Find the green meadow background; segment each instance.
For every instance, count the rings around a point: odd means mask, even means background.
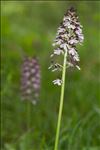
[[[100,150],[100,2],[98,1],[2,1],[1,4],[1,99],[1,150],[53,150],[59,106],[60,87],[54,86],[52,82],[58,76],[57,73],[53,73],[48,70],[50,63],[50,55],[53,50],[52,43],[55,37],[59,24],[62,20],[63,16],[66,11],[70,6],[74,6],[77,10],[77,14],[79,15],[80,21],[83,26],[83,31],[85,39],[83,45],[78,47],[80,58],[80,63],[81,71],[78,71],[76,68],[67,70],[66,75],[66,82],[64,104],[63,114],[61,128],[59,144],[59,150]],[[37,56],[41,67],[41,86],[40,99],[37,105],[33,105],[29,102],[25,102],[21,101],[20,84],[20,78],[21,68],[23,57],[23,52],[25,52],[27,56]]]

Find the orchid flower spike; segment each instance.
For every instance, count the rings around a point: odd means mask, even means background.
[[[59,58],[62,54],[63,56],[67,49],[67,57],[66,68],[71,67],[75,67],[80,70],[79,63],[80,60],[79,57],[78,53],[76,48],[77,44],[82,44],[82,43],[84,39],[84,37],[82,32],[82,28],[83,28],[79,21],[77,14],[76,16],[76,11],[71,7],[64,16],[63,20],[60,25],[57,31],[56,37],[53,44],[52,44],[54,48],[53,54],[51,54],[51,58],[53,59],[53,62],[49,68],[50,69],[53,71],[54,71],[58,70],[56,71],[62,70],[61,66],[63,65],[59,63],[58,64],[59,59],[58,56]],[[60,83],[58,85],[62,85],[60,84],[62,82],[59,78],[59,82],[56,82],[56,83]],[[58,60],[55,61],[55,56],[56,58],[56,59],[58,58]],[[55,85],[55,79],[53,82]],[[56,63],[57,65],[57,66],[55,65]],[[58,81],[58,79],[56,80]],[[60,67],[57,67],[58,66]]]
[[[31,57],[25,57],[23,61],[22,67],[21,78],[21,89],[22,99],[25,100],[30,100],[33,104],[37,104],[36,103],[39,98],[40,86],[40,67],[38,61],[38,59],[34,57],[33,58]]]

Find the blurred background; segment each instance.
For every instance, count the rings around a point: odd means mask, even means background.
[[[71,70],[67,70],[66,77],[66,83],[63,114],[61,128],[59,146],[60,150],[100,150],[100,48],[100,1],[28,1],[1,1],[1,37],[2,35],[1,44],[1,98],[2,96],[1,105],[1,150],[53,150],[55,135],[59,106],[60,87],[54,86],[52,82],[58,75],[47,70],[50,64],[50,55],[53,50],[52,43],[55,37],[59,24],[62,20],[63,16],[67,9],[71,6],[75,7],[79,16],[81,24],[83,25],[83,31],[85,39],[83,45],[78,47],[80,58],[80,62],[81,72],[76,69]],[[22,50],[28,56],[37,56],[41,67],[41,86],[40,99],[37,105],[33,105],[29,101],[25,102],[21,101],[20,84],[21,68],[23,56]],[[30,111],[29,113],[27,106],[29,102],[30,104]]]

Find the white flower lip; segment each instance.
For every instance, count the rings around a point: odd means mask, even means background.
[[[69,44],[72,44],[70,45],[75,44],[79,43],[79,41],[75,39],[71,39],[69,42]]]
[[[54,54],[59,55],[65,53],[61,50],[59,49],[55,49],[57,50],[54,50]]]
[[[57,79],[53,81],[54,85],[56,85],[61,86],[62,82],[60,79]]]

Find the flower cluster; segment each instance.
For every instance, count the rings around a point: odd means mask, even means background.
[[[22,65],[22,69],[21,80],[21,87],[22,99],[25,100],[30,100],[33,104],[37,104],[36,103],[39,97],[40,87],[40,67],[37,59],[33,57],[34,58],[29,57],[25,57]]]
[[[54,58],[55,56],[59,56],[64,55],[64,54],[67,50],[67,57],[66,68],[69,67],[74,67],[74,66],[78,68],[80,71],[80,67],[78,65],[79,60],[79,56],[77,52],[76,46],[78,45],[76,44],[81,44],[83,42],[84,38],[83,34],[82,33],[82,26],[79,21],[78,18],[77,14],[76,16],[76,10],[75,12],[74,8],[70,8],[64,16],[63,20],[60,25],[57,31],[56,37],[53,44],[54,48],[53,54],[51,54],[51,57]],[[50,69],[52,69],[52,71],[60,70],[62,69],[62,65],[57,62],[54,62],[54,59],[53,62],[49,68]],[[57,81],[53,83],[60,85],[59,83],[61,83],[60,79],[57,79]]]

